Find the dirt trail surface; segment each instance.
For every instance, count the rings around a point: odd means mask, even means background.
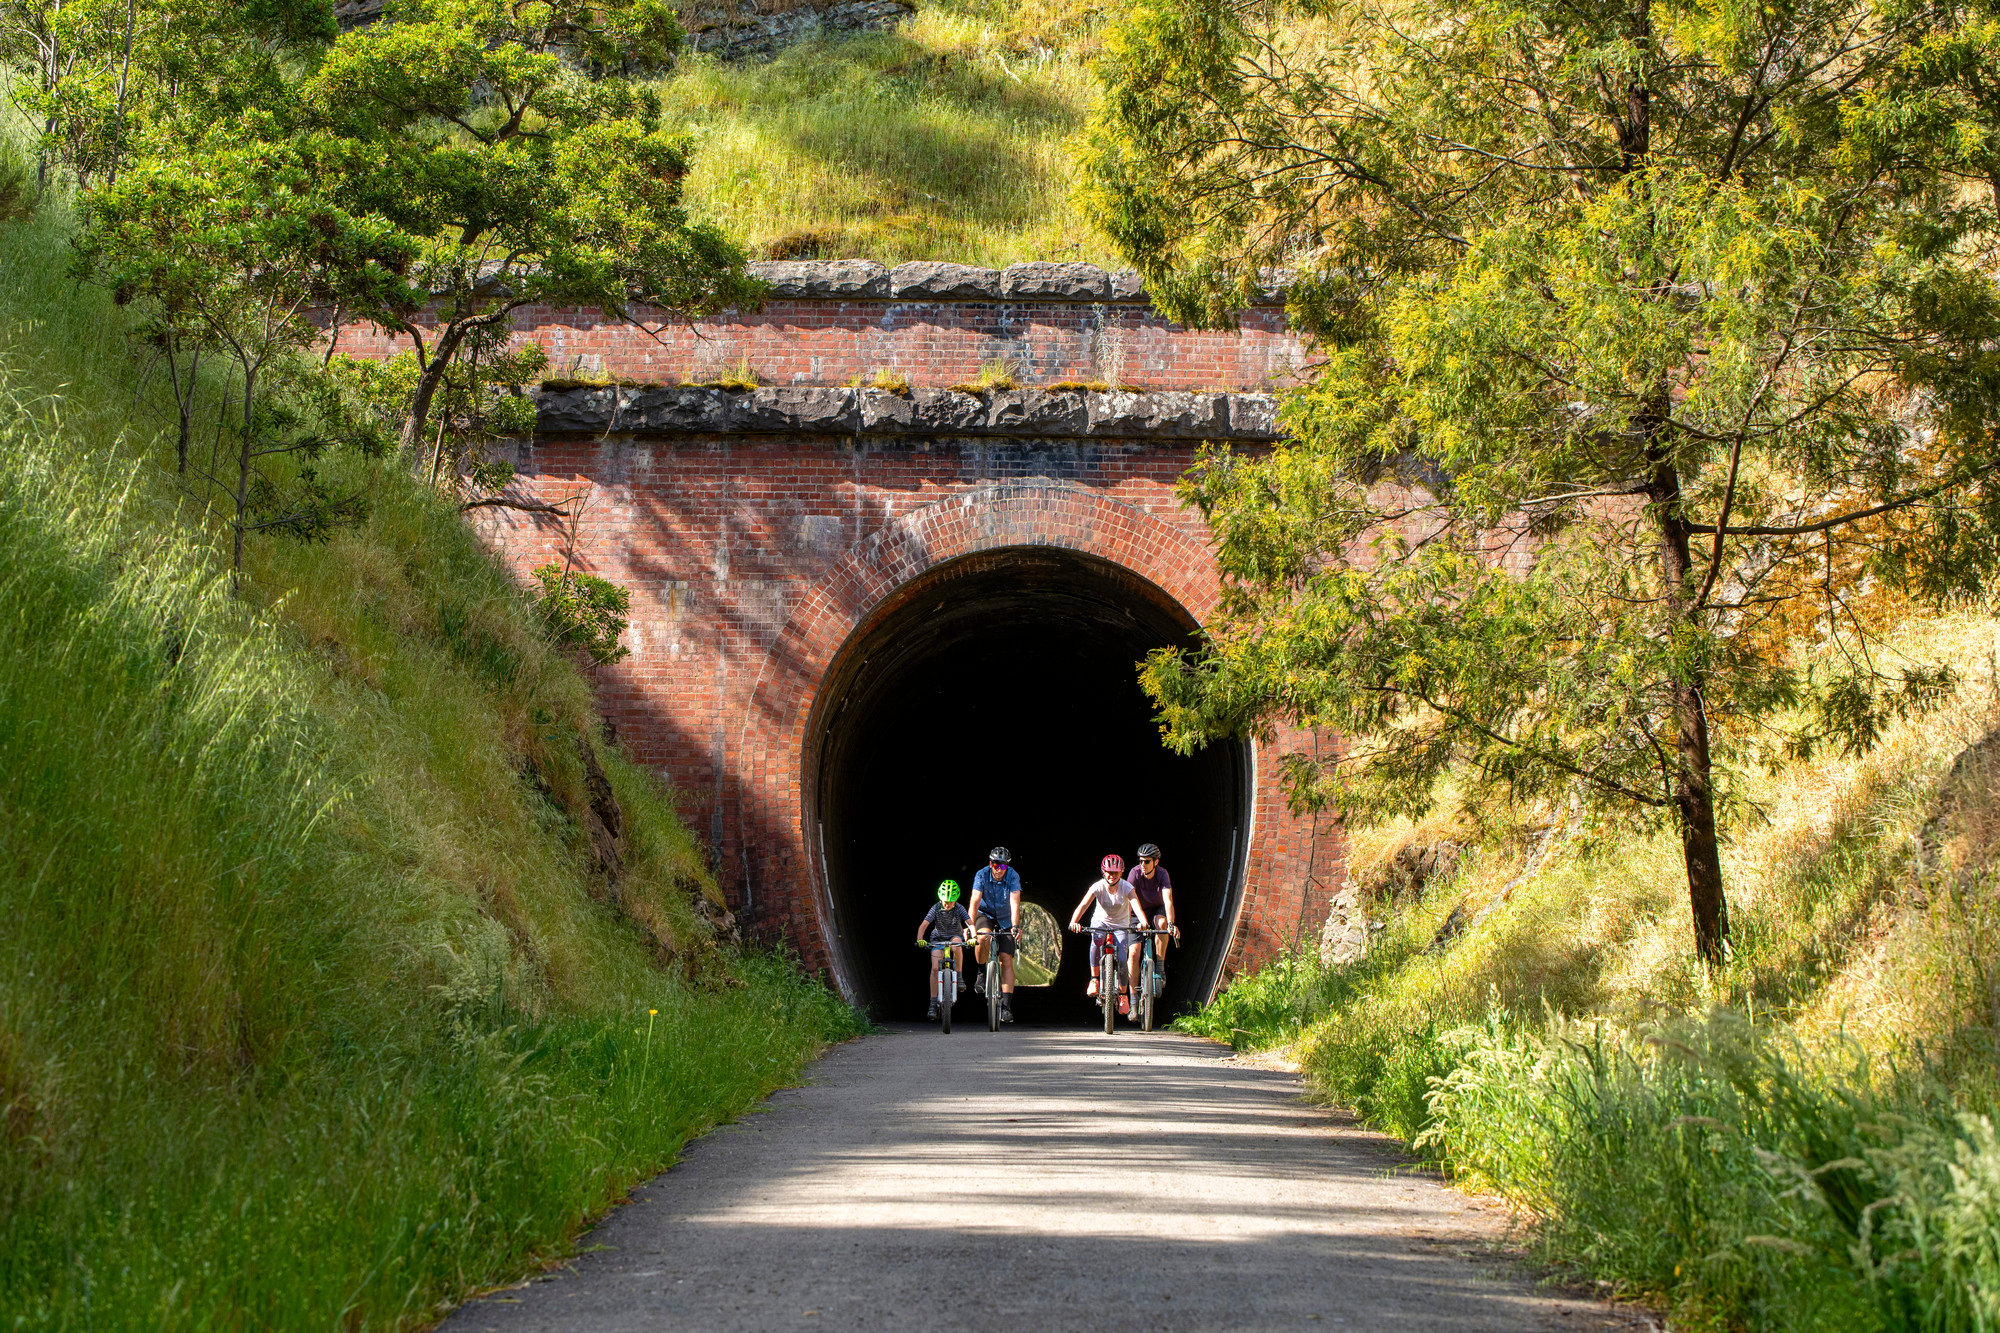
[[[982,1024],[945,1036],[932,1029],[891,1031],[832,1051],[808,1070],[809,1084],[773,1095],[764,1111],[702,1139],[594,1230],[574,1264],[464,1306],[444,1326],[446,1332],[962,1328],[983,1330],[1328,1328],[1473,1331],[1652,1328],[1644,1315],[1541,1291],[1490,1247],[1503,1222],[1492,1209],[1411,1171],[1392,1143],[1300,1102],[1297,1076],[1229,1059],[1226,1048],[1183,1036],[1014,1028],[991,1035]]]

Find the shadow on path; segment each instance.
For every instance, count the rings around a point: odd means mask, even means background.
[[[691,1145],[680,1164],[644,1186],[585,1240],[595,1248],[564,1270],[466,1305],[443,1326],[447,1333],[526,1333],[530,1330],[967,1328],[983,1330],[1289,1328],[1488,1330],[1651,1328],[1645,1315],[1547,1293],[1478,1248],[1500,1230],[1491,1209],[1410,1171],[1390,1140],[1348,1127],[1300,1100],[1297,1077],[1229,1060],[1226,1049],[1187,1037],[1042,1029],[940,1033],[920,1028],[894,1030],[833,1051],[809,1069],[810,1084],[773,1095],[765,1110]]]

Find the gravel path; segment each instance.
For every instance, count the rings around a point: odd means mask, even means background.
[[[773,1095],[764,1110],[690,1145],[679,1165],[639,1189],[591,1234],[574,1264],[464,1306],[442,1326],[449,1333],[561,1330],[976,1329],[980,1330],[1324,1328],[1473,1331],[1653,1328],[1647,1316],[1540,1290],[1492,1246],[1505,1221],[1491,1208],[1410,1170],[1392,1142],[1300,1101],[1297,1076],[1231,1059],[1225,1049],[1190,1037],[984,1027],[943,1035],[930,1028],[891,1031],[834,1050],[808,1069],[809,1084]]]

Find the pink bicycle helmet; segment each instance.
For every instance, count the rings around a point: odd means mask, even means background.
[[[1116,873],[1122,873],[1126,867],[1122,856],[1116,853],[1105,855],[1100,864],[1100,870]]]

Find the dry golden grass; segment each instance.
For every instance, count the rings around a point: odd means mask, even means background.
[[[1371,1006],[1465,1022],[1497,1003],[1515,1011],[1605,1016],[1629,1025],[1725,1003],[1785,1018],[1810,1037],[1845,1031],[1883,1052],[1925,1047],[1993,1057],[1992,1036],[2000,1027],[2000,923],[1990,870],[2000,838],[2000,743],[1972,750],[2000,724],[1994,662],[2000,654],[2000,619],[1970,612],[1907,621],[1885,646],[1887,656],[1949,661],[1964,682],[1952,701],[1929,715],[1899,722],[1864,756],[1828,754],[1745,779],[1747,812],[1729,832],[1723,858],[1734,932],[1732,963],[1714,979],[1695,962],[1678,841],[1669,832],[1609,831],[1588,838],[1547,812],[1521,812],[1511,826],[1491,821],[1483,832],[1451,801],[1421,821],[1399,820],[1352,835],[1349,876],[1360,885],[1375,883],[1403,850],[1447,840],[1470,844],[1458,872],[1401,909],[1379,948],[1400,959],[1370,983]],[[1477,922],[1446,949],[1425,950],[1453,912]],[[1534,856],[1551,824],[1558,830],[1543,859]]]

